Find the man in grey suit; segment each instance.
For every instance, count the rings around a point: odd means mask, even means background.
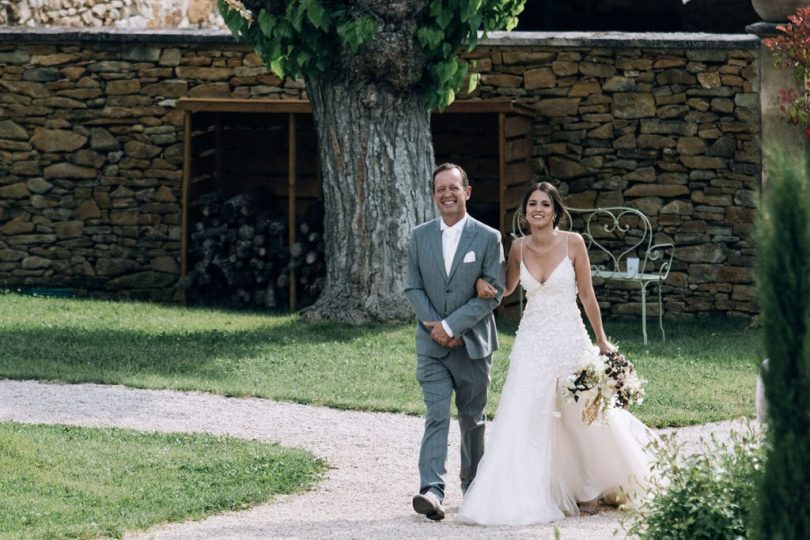
[[[446,163],[437,167],[433,174],[433,196],[441,216],[414,229],[410,239],[405,293],[418,318],[416,333],[417,378],[422,390],[426,407],[425,429],[419,456],[420,492],[412,498],[415,511],[433,520],[445,518],[442,502],[444,497],[451,396],[455,390],[461,437],[461,487],[464,492],[473,479],[484,449],[485,409],[488,391],[492,353],[499,347],[493,311],[501,301],[505,280],[504,255],[499,231],[480,223],[467,214],[465,205],[472,192],[466,174],[458,165]],[[497,297],[486,299],[477,298],[475,284],[480,276],[497,289]]]

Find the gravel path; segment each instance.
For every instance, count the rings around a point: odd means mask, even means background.
[[[559,528],[562,539],[611,539],[618,525],[618,513],[609,509],[596,516],[569,518],[555,524],[517,528],[484,528],[461,524],[454,518],[462,495],[458,486],[458,428],[451,429],[448,490],[445,501],[449,518],[437,524],[413,513],[409,502],[418,485],[416,462],[423,424],[420,418],[396,414],[346,411],[256,399],[229,398],[194,392],[160,391],[91,384],[62,385],[25,381],[0,380],[0,420],[34,423],[116,427],[165,432],[203,432],[271,442],[306,449],[325,459],[332,467],[313,491],[301,495],[283,496],[249,510],[216,515],[200,521],[163,525],[127,537],[134,538],[447,538],[554,538],[554,528]],[[678,438],[694,449],[700,436],[715,432],[722,439],[735,423],[726,422],[677,430]]]

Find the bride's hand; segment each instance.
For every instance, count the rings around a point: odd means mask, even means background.
[[[600,354],[605,355],[616,351],[617,350],[616,346],[605,340],[606,341],[599,341],[597,344]]]
[[[488,282],[482,278],[478,278],[475,285],[478,298],[494,298],[497,294],[497,289]]]

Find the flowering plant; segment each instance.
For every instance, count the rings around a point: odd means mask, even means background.
[[[801,7],[795,14],[788,17],[789,24],[777,26],[777,30],[782,34],[777,37],[764,39],[763,44],[774,54],[777,67],[793,70],[803,90],[801,93],[793,89],[782,89],[778,91],[779,107],[786,120],[790,124],[802,126],[806,136],[810,138],[810,7]]]
[[[566,387],[568,393],[566,398],[577,402],[581,399],[585,399],[585,405],[582,413],[583,421],[590,426],[598,417],[606,421],[608,409],[614,407],[628,408],[630,404],[642,403],[644,395],[644,380],[639,378],[632,363],[616,350],[606,354],[601,354],[595,359],[582,366],[569,376]]]

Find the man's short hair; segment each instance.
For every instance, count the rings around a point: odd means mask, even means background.
[[[462,182],[462,186],[465,188],[469,186],[468,176],[462,167],[456,164],[448,162],[446,162],[437,166],[434,170],[432,174],[432,190],[435,190],[435,179],[438,174],[446,170],[454,169],[458,170],[461,176]]]

